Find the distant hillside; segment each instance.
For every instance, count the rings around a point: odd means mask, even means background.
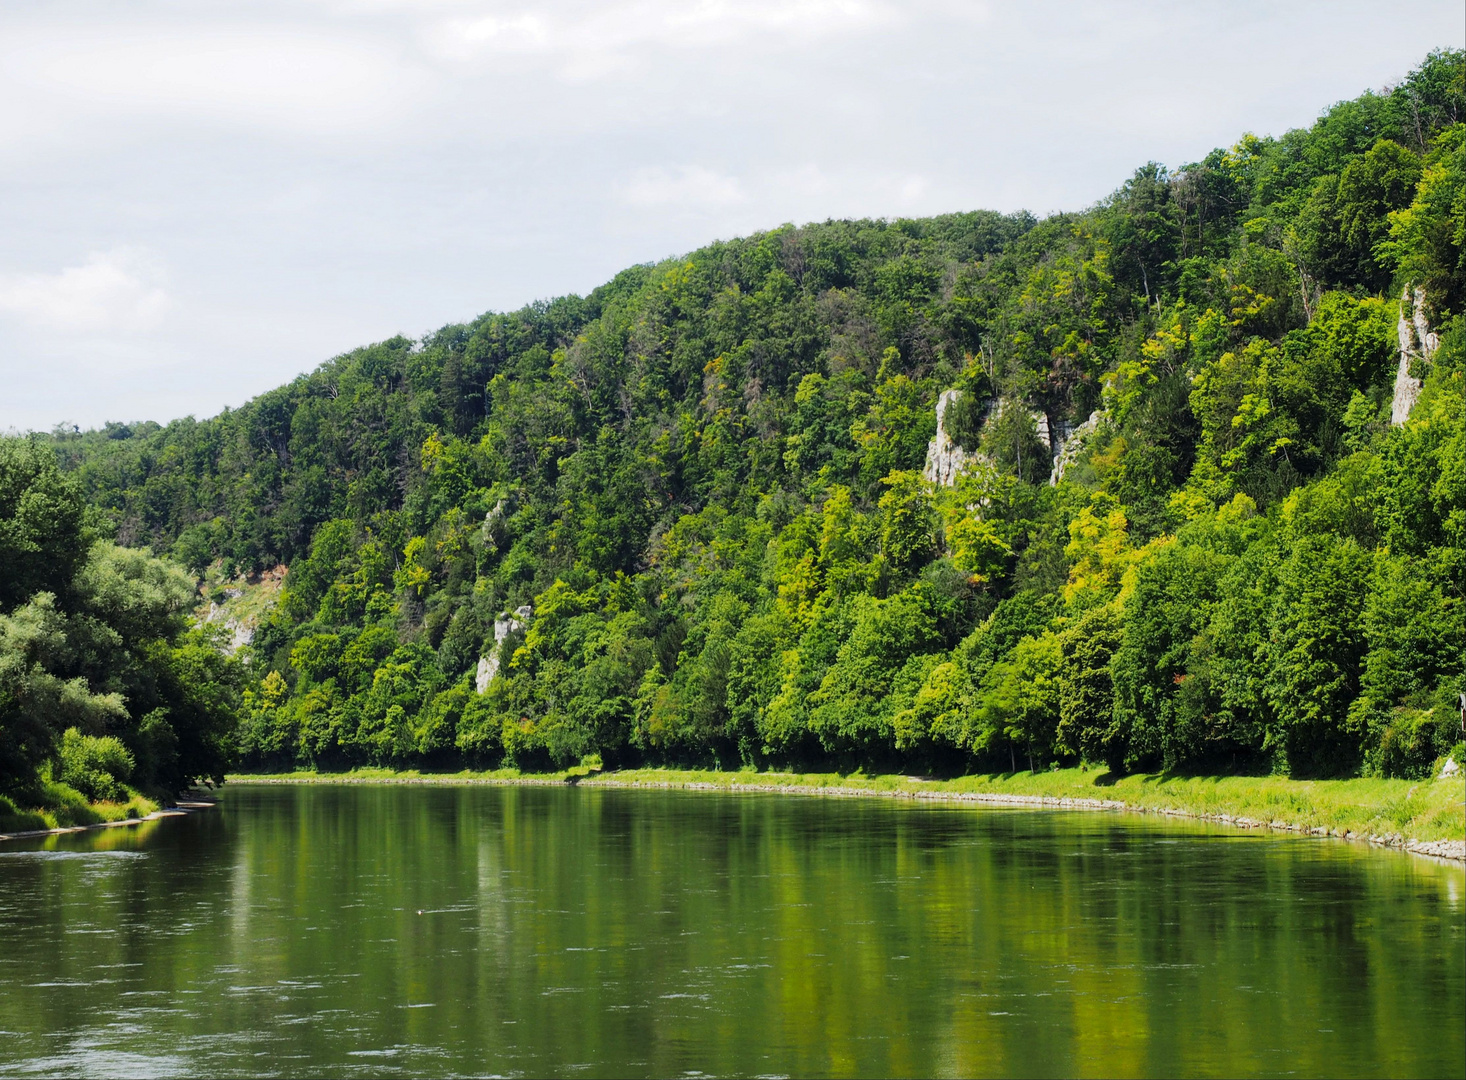
[[[1309,129],[1239,142],[1173,171],[1151,163],[1095,208],[1043,219],[979,212],[924,219],[791,225],[625,272],[596,291],[360,349],[220,417],[50,436],[56,454],[125,545],[143,545],[224,576],[289,564],[282,596],[247,648],[258,683],[246,695],[238,750],[249,765],[572,761],[807,762],[949,770],[1087,760],[1124,768],[1275,768],[1306,776],[1366,771],[1419,776],[1458,741],[1453,697],[1463,685],[1464,355],[1463,53],[1440,51],[1392,90],[1334,105]]]

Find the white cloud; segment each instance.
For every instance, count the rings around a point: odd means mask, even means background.
[[[630,205],[657,208],[704,208],[728,206],[746,201],[746,196],[738,180],[699,166],[684,165],[674,169],[660,168],[642,169],[635,173],[620,187],[621,200]]]
[[[551,40],[551,29],[544,19],[531,13],[506,17],[486,16],[452,19],[429,29],[428,39],[438,52],[457,58],[466,58],[484,51],[507,53],[541,53],[548,50]]]
[[[111,31],[36,38],[24,33],[11,37],[0,50],[0,68],[8,85],[0,99],[0,109],[13,124],[38,111],[51,114],[63,123],[89,118],[199,118],[208,122],[310,132],[371,127],[401,114],[415,103],[427,80],[426,73],[413,68],[390,42],[346,34],[322,34],[302,26],[203,26],[174,29],[118,27]]]
[[[36,273],[0,277],[0,309],[40,328],[72,334],[139,333],[157,329],[172,306],[172,299],[162,285],[158,266],[143,253],[126,248],[93,254],[83,263],[52,274]]]
[[[633,0],[629,2],[559,5],[560,10],[546,15],[543,6],[531,12],[461,15],[428,24],[423,35],[430,51],[459,60],[479,55],[540,55],[552,58],[560,75],[575,80],[598,77],[627,67],[634,53],[650,50],[702,50],[726,48],[758,37],[792,46],[831,36],[874,29],[899,19],[897,7],[875,0],[681,0]]]
[[[346,347],[572,291],[585,293],[626,266],[785,222],[922,214],[964,209],[1079,209],[1112,190],[1142,161],[1191,162],[1249,129],[1272,135],[1312,120],[1323,105],[1403,75],[1432,47],[1460,39],[1460,0],[1412,0],[1410,17],[1366,0],[1184,5],[1132,1],[1086,6],[1063,0],[998,5],[965,0],[251,0],[229,3],[73,0],[64,4],[0,3],[0,426],[211,412],[265,390]]]
[[[769,34],[800,38],[825,37],[854,30],[863,30],[895,19],[895,10],[888,5],[860,0],[759,0],[680,2],[676,0],[643,0],[606,9],[587,25],[603,32],[614,27],[617,32],[606,36],[625,42],[647,41],[665,45],[692,47],[727,44],[755,34]]]
[[[903,205],[914,205],[919,204],[928,191],[930,185],[928,180],[922,176],[909,176],[901,182],[899,190],[899,198]]]

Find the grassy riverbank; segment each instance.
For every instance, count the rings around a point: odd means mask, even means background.
[[[134,792],[126,802],[90,802],[72,789],[56,784],[46,784],[45,807],[18,806],[10,799],[0,795],[0,834],[56,829],[143,818],[159,810],[160,803]]]
[[[1461,778],[1419,781],[1368,779],[1302,781],[1279,777],[1169,777],[1147,773],[1120,777],[1078,769],[967,776],[940,780],[891,775],[642,769],[600,773],[583,767],[555,773],[522,773],[516,770],[449,773],[363,769],[340,773],[297,772],[233,777],[239,782],[426,782],[551,783],[573,781],[592,786],[680,787],[812,791],[821,789],[923,797],[966,796],[1086,800],[1123,804],[1126,809],[1214,818],[1224,817],[1360,836],[1395,836],[1419,841],[1466,840],[1466,782]]]

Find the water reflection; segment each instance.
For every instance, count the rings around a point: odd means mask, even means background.
[[[1104,815],[911,806],[877,801],[519,787],[232,787],[218,810],[135,830],[69,836],[0,851],[0,1059],[5,1071],[85,1075],[382,1075],[770,1073],[860,1075],[1451,1074],[1466,1072],[1466,980],[1460,868],[1334,842],[1249,835],[1206,826]]]

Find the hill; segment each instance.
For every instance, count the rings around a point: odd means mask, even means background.
[[[247,766],[565,764],[593,754],[617,763],[826,764],[946,771],[1091,760],[1124,770],[1273,769],[1297,775],[1422,775],[1459,740],[1454,699],[1463,684],[1464,358],[1463,53],[1438,51],[1394,89],[1334,105],[1310,129],[1240,140],[1176,171],[1151,163],[1093,209],[1046,218],[988,213],[788,226],[625,272],[595,291],[359,349],[223,415],[45,438],[117,543],[167,552],[202,577],[289,568],[279,600],[254,629],[235,752]]]

